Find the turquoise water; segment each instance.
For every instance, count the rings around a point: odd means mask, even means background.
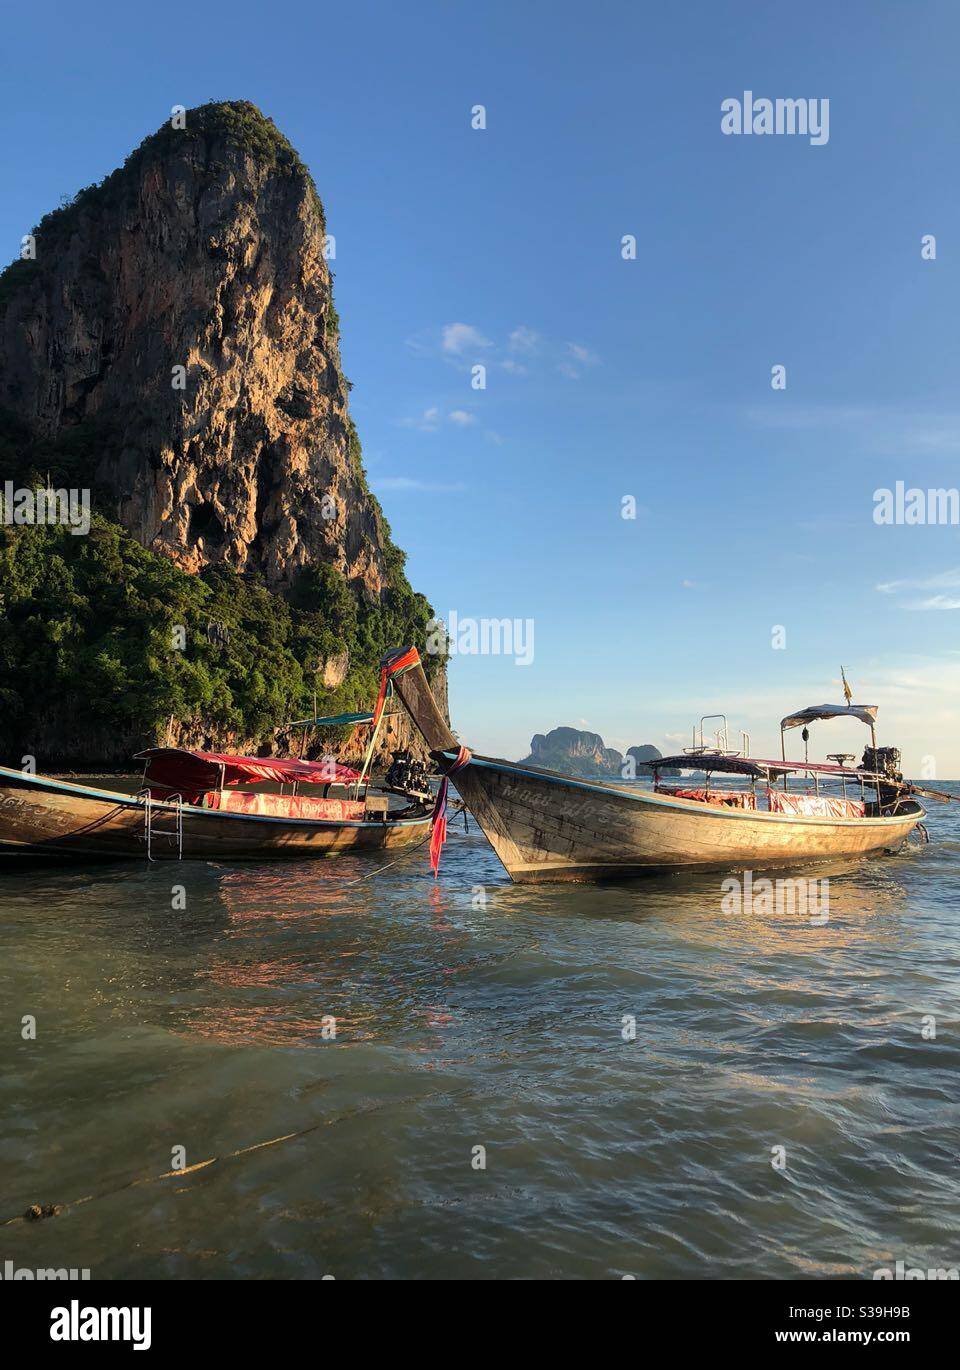
[[[512,887],[482,835],[451,833],[437,884],[421,850],[384,875],[353,884],[382,858],[232,867],[198,863],[0,872],[0,987],[4,1040],[0,1093],[0,1217],[16,1216],[33,1203],[67,1205],[59,1216],[0,1229],[0,1258],[22,1267],[87,1266],[96,1277],[579,1278],[866,1276],[898,1259],[927,1268],[960,1265],[958,986],[960,982],[960,808],[930,805],[931,846],[829,871],[829,920],[820,926],[796,911],[724,912],[719,876],[661,878],[607,887]],[[164,1179],[182,1146],[187,1167],[218,1156],[216,1164]],[[37,1041],[21,1040],[22,1015],[37,1018]],[[935,1017],[936,1040],[921,1036],[926,1016]],[[323,1036],[324,1016],[336,1019],[336,1040]]]

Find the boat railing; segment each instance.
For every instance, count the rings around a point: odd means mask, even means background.
[[[138,797],[144,803],[144,837],[148,862],[154,862],[153,843],[155,838],[167,838],[175,843],[177,850],[177,860],[183,860],[183,797],[180,792],[167,795],[160,802],[155,800],[150,789],[146,788],[139,792]],[[155,827],[156,807],[158,802],[163,806],[173,805],[175,825],[173,830]],[[164,813],[164,807],[159,811]]]
[[[724,714],[702,716],[699,723],[693,727],[693,746],[683,749],[685,754],[693,756],[707,756],[711,755],[728,756],[749,755],[750,735],[741,729],[741,746],[739,751],[730,748],[727,719]],[[716,731],[713,745],[705,743],[704,723],[720,719],[720,725]]]
[[[727,722],[725,714],[720,713],[702,716],[698,725],[693,728],[693,745],[692,752],[709,750],[704,741],[704,722],[720,720],[720,725],[716,731],[716,750],[722,753],[726,751],[727,743]]]

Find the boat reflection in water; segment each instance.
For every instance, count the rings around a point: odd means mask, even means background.
[[[489,848],[476,832],[452,846],[450,880],[435,884],[414,858],[398,871],[350,885],[362,862],[342,862],[337,871],[315,865],[213,869],[213,902],[220,915],[214,943],[195,965],[193,1002],[182,1003],[175,1028],[180,1034],[237,1046],[325,1047],[324,1024],[335,1018],[337,1046],[400,1045],[443,1059],[445,1034],[465,1027],[465,1005],[494,970],[503,975],[512,960],[521,967],[538,959],[537,919],[562,927],[573,965],[595,922],[643,923],[654,919],[671,942],[673,958],[734,958],[740,967],[741,990],[764,984],[780,957],[789,966],[799,951],[815,962],[871,955],[884,943],[903,951],[904,875],[918,862],[913,851],[881,863],[846,859],[818,865],[812,881],[809,867],[780,869],[771,879],[818,885],[807,910],[791,895],[757,898],[765,873],[664,875],[593,891],[587,899],[578,885],[531,887],[488,883],[483,907],[474,906],[477,863],[490,865]],[[804,993],[808,978],[788,976],[781,966],[778,993]],[[541,1030],[552,1031],[564,1013],[541,1005]],[[741,904],[729,898],[730,880],[740,880]],[[652,974],[648,966],[624,964],[623,972]],[[561,962],[554,968],[560,985],[565,973]]]
[[[233,1045],[250,1044],[296,1046],[397,1041],[432,1033],[429,1050],[442,1045],[435,1033],[456,1018],[444,995],[470,965],[468,925],[450,921],[451,894],[431,880],[414,855],[403,867],[380,879],[361,861],[342,860],[335,871],[315,865],[220,868],[215,898],[226,919],[222,936],[194,972],[199,985],[209,985],[211,993],[185,1012],[179,1031]]]

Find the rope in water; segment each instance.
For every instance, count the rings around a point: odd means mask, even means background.
[[[389,1107],[417,1102],[436,1097],[467,1093],[466,1089],[457,1091],[435,1090],[423,1095],[411,1096],[350,1109],[305,1128],[244,1147],[220,1156],[214,1156],[181,1169],[168,1170],[157,1175],[140,1176],[106,1190],[89,1194],[63,1204],[33,1205],[24,1212],[0,1221],[0,1229],[60,1215],[64,1211],[135,1188],[188,1176],[219,1162],[226,1162],[287,1141],[307,1136],[324,1128],[355,1117],[378,1112]]]
[[[431,829],[423,838],[402,855],[392,862],[382,865],[358,878],[345,883],[341,888],[348,888],[373,877],[399,864],[418,851],[424,844],[433,839],[433,830]],[[455,801],[456,813],[462,812],[464,816],[464,831],[468,832],[466,807],[462,801]]]
[[[432,832],[428,831],[424,837],[394,861],[382,865],[358,878],[345,883],[341,888],[348,888],[380,874],[402,862],[415,853],[426,843],[431,840]]]

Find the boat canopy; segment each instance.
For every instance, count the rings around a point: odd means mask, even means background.
[[[730,756],[719,753],[687,753],[663,757],[640,763],[656,772],[660,769],[667,767],[694,771],[741,774],[756,778],[776,776],[801,772],[839,778],[856,779],[874,774],[859,767],[801,761],[788,761]]]
[[[320,763],[293,759],[269,757],[255,758],[174,748],[152,748],[137,754],[136,759],[146,761],[145,777],[170,789],[194,791],[230,787],[256,780],[285,783],[300,782],[318,785],[355,782],[359,777],[355,770],[327,761]]]
[[[782,730],[793,728],[815,721],[844,717],[854,718],[871,727],[875,723],[878,710],[877,705],[837,705],[824,704],[817,706],[810,706],[784,718],[780,725]]]

